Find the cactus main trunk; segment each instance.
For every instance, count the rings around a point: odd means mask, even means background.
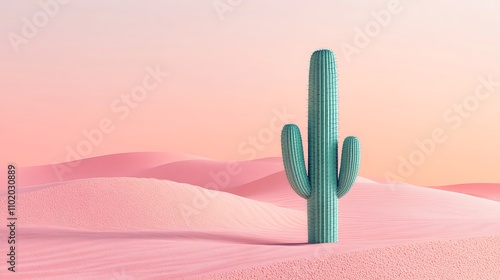
[[[308,243],[317,243],[336,242],[338,238],[338,218],[337,208],[338,200],[336,192],[337,188],[338,153],[338,117],[336,71],[336,66],[332,53],[327,51],[319,51],[314,53],[310,61],[308,115],[308,151],[309,155],[308,166],[310,184],[315,187],[311,189],[311,195],[308,200]]]
[[[340,173],[338,167],[338,118],[337,75],[334,54],[328,50],[320,50],[313,53],[310,64],[309,81],[308,128],[308,171],[305,167],[300,129],[294,124],[286,124],[282,132],[282,150],[286,174],[289,182],[296,193],[307,200],[308,218],[308,243],[314,243],[338,242],[338,199],[348,193],[357,176],[360,160],[360,147],[358,139],[349,135],[343,143]]]

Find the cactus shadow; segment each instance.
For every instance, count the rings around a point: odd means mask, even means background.
[[[60,240],[63,239],[82,238],[91,239],[118,239],[122,238],[133,239],[161,239],[167,241],[192,241],[196,240],[203,241],[210,241],[224,243],[273,246],[303,246],[309,244],[306,242],[279,242],[275,239],[249,235],[245,236],[240,233],[212,232],[182,231],[108,231],[102,232],[68,229],[46,229],[25,229],[23,232],[23,237],[34,238],[44,238],[42,239],[52,238]]]

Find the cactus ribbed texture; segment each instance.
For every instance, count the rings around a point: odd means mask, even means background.
[[[294,124],[285,125],[282,132],[282,152],[286,175],[291,186],[296,193],[307,200],[308,224],[308,243],[317,243],[338,242],[338,199],[347,194],[357,177],[360,160],[360,145],[358,139],[352,136],[347,137],[343,143],[340,173],[338,167],[338,112],[337,75],[334,54],[328,50],[318,50],[312,54],[310,63],[309,82],[308,127],[308,167],[306,171],[300,129]]]

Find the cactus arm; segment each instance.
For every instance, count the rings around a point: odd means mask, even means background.
[[[301,137],[299,128],[293,124],[286,124],[283,129],[281,136],[282,152],[285,170],[289,182],[293,190],[300,196],[306,199],[311,195],[311,189],[309,179],[307,174],[304,160],[304,156]]]
[[[356,179],[358,173],[360,161],[360,145],[357,137],[350,136],[345,139],[343,143],[341,163],[338,185],[337,194],[338,198],[340,198],[349,192]]]

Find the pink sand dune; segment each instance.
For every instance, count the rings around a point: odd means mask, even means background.
[[[165,179],[172,181],[200,186],[208,189],[219,190],[227,190],[233,187],[252,182],[257,179],[283,170],[283,166],[281,158],[267,158],[241,162],[221,162],[209,160],[195,160],[174,162],[158,166],[144,171],[140,173],[140,177],[147,178]]]
[[[75,161],[38,166],[28,167],[20,167],[19,173],[24,175],[19,177],[18,186],[29,186],[92,177],[121,177],[123,176],[132,177],[145,170],[164,164],[186,160],[202,159],[199,157],[177,153],[144,152],[130,153],[115,154],[83,159]]]
[[[306,205],[305,200],[297,195],[295,193],[288,183],[284,170],[253,181],[249,183],[234,187],[225,191],[230,193],[260,201],[269,202],[279,206],[301,210],[306,210]]]
[[[18,239],[19,269],[15,279],[172,279],[192,277],[206,279],[430,279],[496,279],[498,263],[500,230],[500,202],[462,193],[408,185],[390,186],[359,178],[349,194],[340,200],[340,242],[333,244],[307,244],[306,201],[296,195],[288,184],[279,159],[256,160],[240,163],[247,171],[231,176],[231,183],[218,190],[176,181],[204,182],[212,167],[225,167],[221,162],[171,155],[136,153],[93,158],[90,165],[74,173],[77,178],[62,182],[50,181],[37,166],[32,171],[43,179],[30,178],[35,183],[21,188],[17,196],[19,219]],[[14,279],[4,269],[0,271],[0,279]],[[164,179],[140,178],[139,174],[162,177]],[[1,195],[0,205],[6,205],[6,195]],[[6,216],[6,207],[0,207],[0,215]],[[5,236],[7,227],[0,227],[0,233]],[[128,158],[136,163],[124,162]]]
[[[174,153],[144,152],[142,153],[128,153],[102,156],[65,163],[21,168],[21,175],[18,183],[21,187],[66,181],[78,179],[98,177],[132,177],[165,179],[177,182],[197,185],[219,190],[247,183],[259,178],[283,170],[281,158],[269,158],[240,162],[221,162],[194,156]]]
[[[304,222],[303,212],[273,205],[222,192],[204,189],[200,187],[179,183],[154,179],[126,178],[117,178],[97,178],[83,179],[51,185],[38,189],[20,194],[18,205],[22,212],[23,223],[30,225],[59,227],[102,231],[127,230],[168,230],[173,229],[177,230],[194,229],[198,230],[219,229],[257,229],[273,227],[298,227],[303,228]],[[3,205],[7,198],[3,197],[0,201]]]
[[[449,191],[462,193],[470,195],[484,198],[497,201],[500,201],[500,184],[492,184],[479,183],[475,184],[461,184],[455,185],[441,186],[431,187],[431,188]]]

